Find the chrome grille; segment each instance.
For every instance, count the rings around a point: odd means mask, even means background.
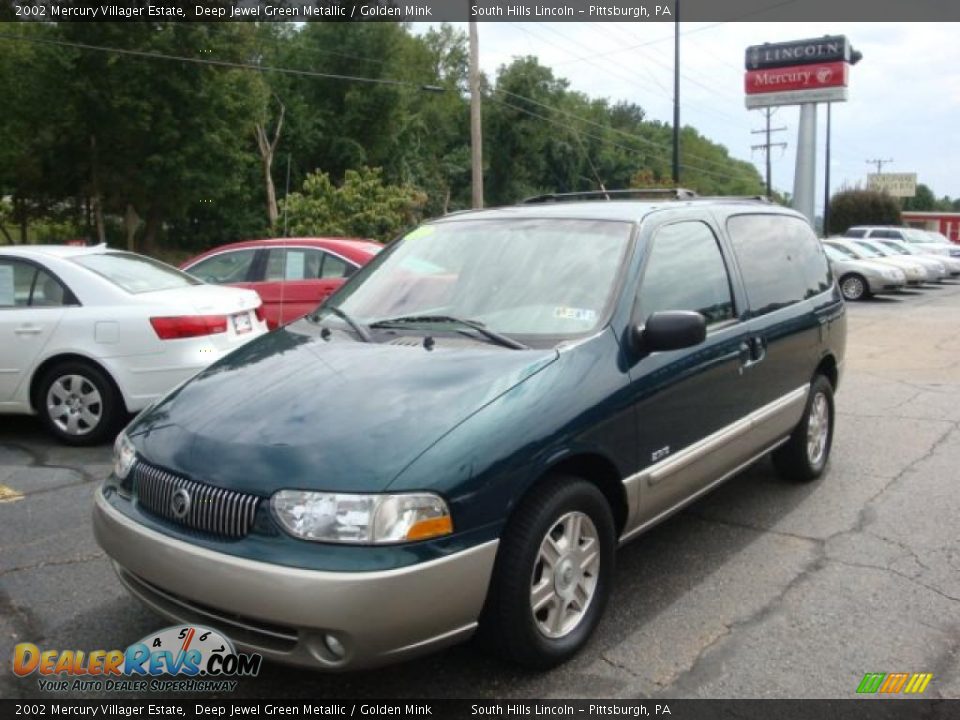
[[[187,479],[138,460],[132,471],[135,491],[140,505],[155,514],[175,523],[203,532],[226,538],[241,538],[247,535],[253,523],[261,497],[254,495],[227,490]],[[179,518],[174,510],[174,495],[183,489],[190,497],[189,510]]]

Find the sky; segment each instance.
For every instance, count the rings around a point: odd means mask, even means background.
[[[960,197],[960,147],[957,143],[960,113],[960,25],[946,23],[784,23],[734,22],[726,23],[680,23],[681,124],[694,126],[702,135],[727,147],[733,157],[752,161],[763,175],[764,151],[750,149],[765,138],[750,132],[765,127],[763,110],[745,110],[743,86],[745,48],[750,45],[830,35],[848,35],[853,47],[863,53],[863,59],[850,70],[849,101],[833,105],[831,183],[834,191],[844,185],[865,184],[867,173],[877,170],[868,159],[893,160],[883,166],[884,172],[917,172],[919,182],[929,185],[937,196]],[[481,68],[493,78],[498,67],[517,56],[535,55],[558,76],[569,80],[571,88],[590,96],[637,102],[651,118],[672,123],[673,71],[673,26],[669,23],[591,23],[587,22],[523,23],[478,23]],[[787,148],[772,150],[773,187],[792,193],[799,106],[778,108],[771,125],[788,129],[773,135],[772,142],[787,142]],[[818,112],[818,214],[823,204],[824,171],[825,107]],[[417,23],[414,30],[424,30],[427,24]]]

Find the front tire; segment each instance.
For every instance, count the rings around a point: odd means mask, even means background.
[[[822,375],[817,375],[811,385],[804,414],[786,444],[774,451],[772,457],[776,469],[783,478],[799,482],[810,482],[821,476],[827,464],[832,446],[834,426],[834,411],[833,388],[829,380]]]
[[[58,364],[46,372],[39,382],[36,397],[36,409],[47,430],[65,444],[74,445],[93,445],[107,440],[112,431],[117,427],[121,412],[121,401],[113,383],[101,370],[89,363],[81,361],[71,361]]]
[[[846,301],[856,301],[868,298],[871,293],[866,279],[857,274],[852,273],[843,277],[839,282],[841,293]]]
[[[506,658],[518,664],[535,669],[546,669],[563,663],[579,651],[590,637],[599,622],[610,594],[615,558],[615,526],[609,503],[596,486],[579,478],[554,474],[536,487],[523,499],[511,518],[502,538],[490,593],[481,623],[481,634]]]

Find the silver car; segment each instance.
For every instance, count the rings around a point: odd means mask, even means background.
[[[882,244],[880,239],[871,239],[867,240],[861,239],[851,239],[850,243],[873,251],[885,257],[899,257],[906,258],[923,266],[927,273],[927,281],[937,283],[949,277],[949,273],[943,263],[938,259],[931,259],[923,256],[907,255],[900,251],[895,251]]]
[[[902,256],[886,256],[855,243],[848,237],[831,237],[824,241],[824,245],[840,249],[845,249],[851,253],[858,259],[867,260],[891,267],[899,268],[906,276],[907,285],[918,286],[928,281],[928,274],[925,268],[910,257]]]
[[[955,258],[943,255],[936,255],[921,247],[902,241],[887,239],[882,240],[878,240],[873,244],[880,244],[888,248],[892,251],[900,255],[905,255],[914,256],[915,259],[922,259],[933,260],[943,265],[946,269],[949,276],[954,277],[960,276],[960,258]]]
[[[870,260],[859,259],[852,251],[842,246],[824,243],[824,249],[837,280],[844,299],[848,301],[861,300],[875,294],[895,292],[901,289],[906,283],[906,275],[901,269]]]

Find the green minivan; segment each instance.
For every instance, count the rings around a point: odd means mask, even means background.
[[[167,619],[216,627],[243,649],[277,661],[333,670],[374,666],[415,656],[480,634],[511,661],[541,669],[566,661],[584,645],[601,620],[614,577],[615,550],[769,452],[784,477],[809,482],[823,474],[832,445],[835,390],[841,374],[846,336],[845,307],[819,242],[803,216],[758,199],[700,198],[683,192],[627,192],[538,197],[517,206],[449,215],[423,225],[387,247],[311,315],[260,337],[217,362],[140,414],[116,440],[114,470],[96,495],[93,519],[96,536],[130,592]]]

